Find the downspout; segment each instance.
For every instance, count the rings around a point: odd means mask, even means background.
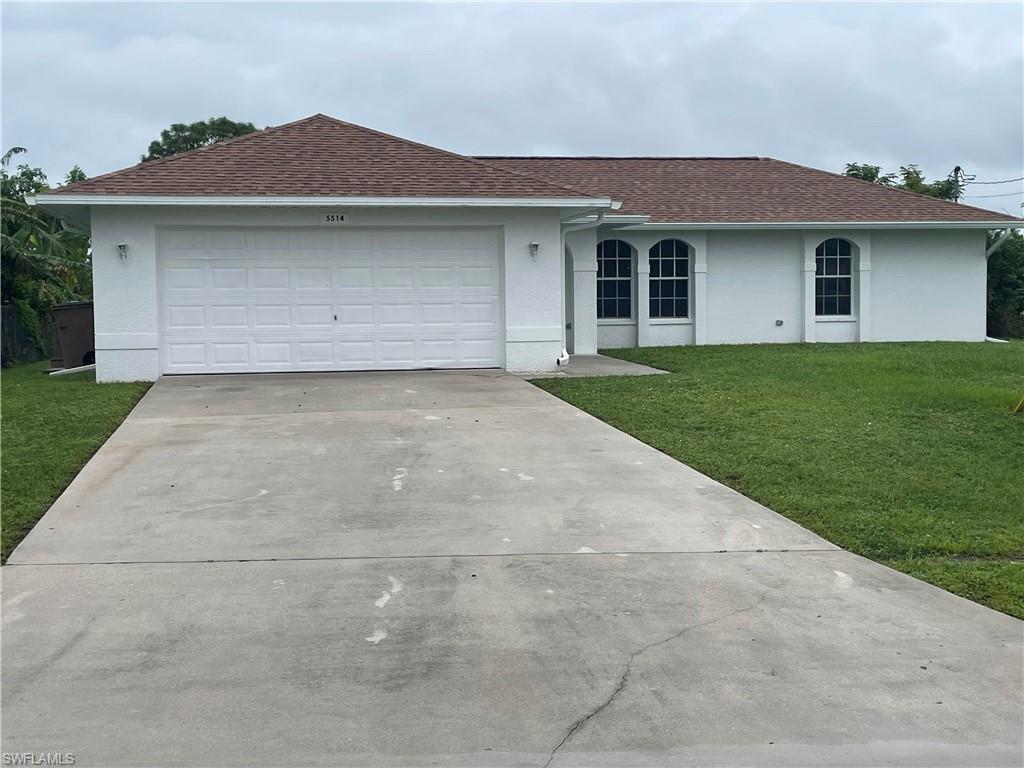
[[[558,367],[569,363],[569,355],[567,351],[566,314],[565,274],[566,260],[566,233],[599,227],[603,224],[605,217],[605,211],[600,211],[595,222],[588,222],[572,225],[566,225],[561,228],[560,247],[560,275],[561,339],[562,343],[560,356],[555,360]]]
[[[986,251],[985,255],[987,260],[1011,235],[1014,229],[1010,228],[1006,228],[1002,233],[992,244]]]
[[[1014,230],[1008,227],[1002,233],[987,249],[985,253],[986,263],[993,253],[1010,237]],[[1009,343],[1005,340],[985,335],[985,340],[989,342],[1004,343]]]

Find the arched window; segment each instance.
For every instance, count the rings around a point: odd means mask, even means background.
[[[816,251],[816,316],[847,316],[852,314],[852,246],[848,240],[837,238],[830,238],[818,245]]]
[[[632,276],[633,272],[632,259],[633,249],[627,242],[612,239],[600,242],[597,246],[597,318],[602,319],[615,318],[632,318]]]
[[[653,318],[688,318],[689,281],[689,262],[690,248],[685,242],[675,239],[666,239],[655,244],[649,251],[650,277],[649,316]]]

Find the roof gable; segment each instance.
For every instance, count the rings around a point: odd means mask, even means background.
[[[425,197],[504,197],[508,198],[587,197],[591,195],[561,184],[536,178],[515,169],[508,169],[318,114],[311,117],[161,159],[151,161],[53,190],[49,194],[224,196]]]
[[[1020,221],[1014,217],[984,209],[959,204],[770,158],[750,157],[719,158],[627,157],[483,157],[487,162],[559,183],[568,184],[623,201],[618,214],[647,214],[652,223],[805,223],[828,222],[868,223],[877,222],[971,222]]]

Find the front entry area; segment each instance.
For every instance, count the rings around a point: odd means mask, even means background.
[[[161,373],[184,373],[386,370],[438,368],[492,368],[504,366],[499,231],[495,228],[337,228],[169,228],[158,231],[159,340]]]

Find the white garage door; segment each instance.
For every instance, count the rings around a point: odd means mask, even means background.
[[[158,245],[158,276],[161,364],[164,373],[246,372],[499,367],[504,363],[497,231],[492,229],[349,229],[326,227],[318,229],[255,229],[161,230]]]

